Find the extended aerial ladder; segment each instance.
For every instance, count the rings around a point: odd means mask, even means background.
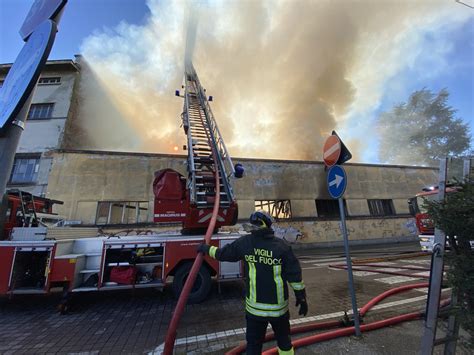
[[[234,167],[213,114],[205,91],[200,82],[192,63],[187,63],[185,68],[184,89],[184,101],[182,117],[182,123],[187,139],[187,179],[176,171],[169,169],[158,171],[155,175],[154,189],[155,195],[155,222],[182,222],[184,231],[188,233],[193,232],[199,233],[207,227],[209,221],[216,196],[216,188],[215,171],[219,172],[220,194],[219,212],[217,218],[216,228],[225,225],[232,225],[236,223],[238,214],[238,209],[231,183],[231,177],[241,177],[243,173],[242,165],[238,164]],[[175,95],[181,96],[178,90]]]

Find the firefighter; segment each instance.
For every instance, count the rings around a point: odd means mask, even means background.
[[[294,354],[290,336],[290,330],[288,304],[288,282],[294,291],[300,315],[306,315],[308,310],[305,288],[302,278],[301,267],[290,246],[282,240],[275,237],[271,226],[273,221],[270,215],[263,211],[256,211],[249,217],[252,228],[251,234],[243,236],[231,243],[221,248],[204,244],[199,245],[198,251],[220,261],[235,262],[241,260],[245,261],[246,291],[246,320],[247,330],[246,334],[247,348],[247,354],[261,354],[263,342],[268,324],[270,323],[276,336],[279,354]]]

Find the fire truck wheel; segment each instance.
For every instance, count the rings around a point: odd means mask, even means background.
[[[211,276],[209,271],[206,266],[202,265],[200,269],[197,276],[193,287],[189,295],[188,302],[189,304],[199,303],[206,299],[211,289]],[[186,280],[192,267],[192,263],[188,262],[180,266],[176,272],[174,276],[173,284],[172,286],[175,297],[178,298],[182,291]]]

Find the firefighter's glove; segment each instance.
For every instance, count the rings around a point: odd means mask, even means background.
[[[198,246],[197,251],[205,255],[209,255],[210,246],[206,244],[202,243]]]
[[[295,290],[296,303],[295,306],[298,307],[299,305],[299,315],[301,315],[306,316],[308,312],[308,305],[306,299],[306,293],[304,289],[302,290]]]

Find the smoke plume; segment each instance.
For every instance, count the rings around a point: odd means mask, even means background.
[[[216,1],[193,3],[178,1],[148,0],[150,15],[143,26],[121,23],[117,28],[95,33],[86,39],[82,46],[82,53],[88,65],[84,65],[81,86],[81,102],[78,120],[90,136],[88,143],[76,142],[86,148],[163,153],[173,153],[185,143],[185,136],[179,125],[183,101],[174,96],[174,90],[181,87],[185,60],[192,60],[202,83],[214,98],[213,111],[232,156],[289,159],[320,159],[323,142],[333,129],[342,129],[353,144],[352,152],[357,160],[358,153],[364,149],[370,120],[363,115],[379,105],[384,83],[418,56],[423,32],[435,27],[448,26],[468,17],[465,12],[445,1]],[[360,119],[354,132],[344,130],[355,116]]]

